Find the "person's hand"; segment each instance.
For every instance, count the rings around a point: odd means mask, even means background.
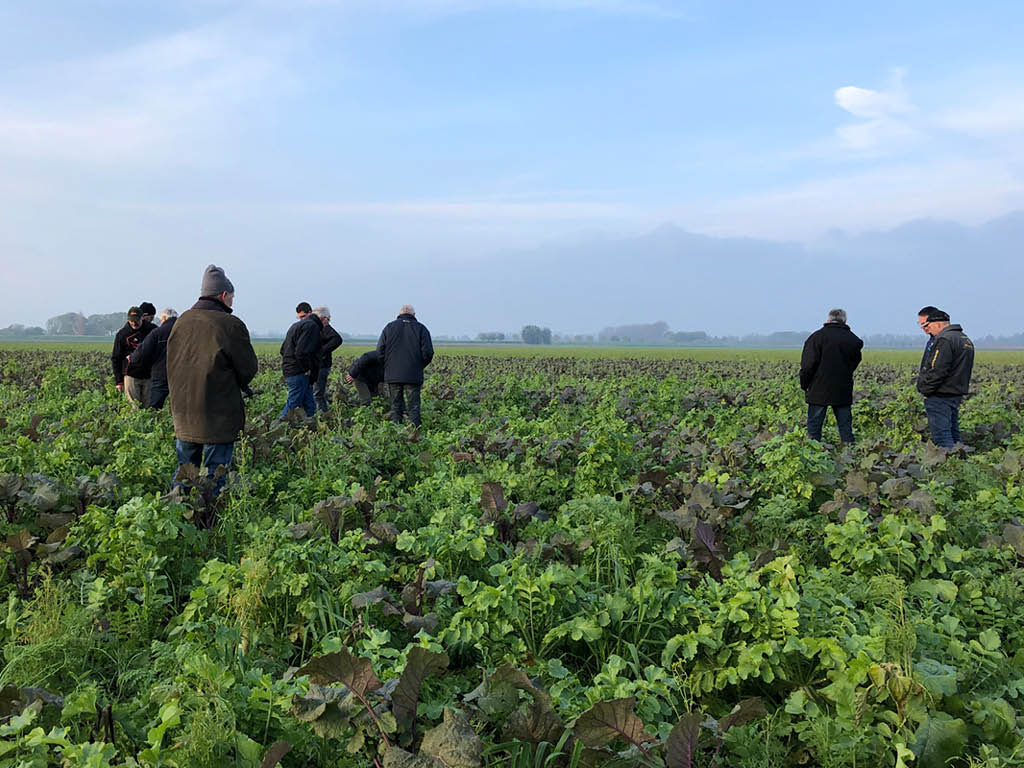
[[[118,391],[123,393],[124,391],[124,382],[119,382],[115,385]]]
[[[345,381],[350,384],[354,381],[352,376],[350,374],[346,374],[345,377]]]

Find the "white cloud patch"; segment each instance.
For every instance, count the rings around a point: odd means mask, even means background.
[[[903,83],[903,70],[897,69],[892,72],[889,85],[885,90],[873,90],[850,85],[838,88],[834,94],[835,103],[842,109],[864,121],[840,126],[836,134],[845,148],[860,151],[878,150],[916,136],[918,131],[910,124],[908,118],[914,111]]]

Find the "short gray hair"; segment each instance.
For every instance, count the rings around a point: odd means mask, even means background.
[[[831,309],[828,314],[828,322],[847,323],[847,314],[845,310],[841,309]]]
[[[403,304],[399,314],[406,314],[415,315],[415,311],[414,307],[410,304]]]
[[[325,306],[319,306],[312,309],[312,314],[316,315],[322,319],[331,319],[331,314],[329,308]]]
[[[174,308],[166,307],[159,312],[158,316],[161,320],[165,320],[171,318],[178,318],[178,313]]]

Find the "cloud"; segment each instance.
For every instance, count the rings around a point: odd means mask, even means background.
[[[173,148],[187,147],[190,139],[215,124],[218,119],[269,85],[274,63],[266,54],[249,52],[244,40],[215,25],[165,36],[90,59],[59,62],[38,73],[32,100],[22,102],[0,90],[0,155],[80,161],[87,164],[164,160]]]
[[[894,69],[890,76],[890,84],[886,90],[873,90],[850,85],[838,88],[833,94],[836,105],[856,117],[863,118],[863,122],[840,126],[836,132],[843,147],[859,151],[875,150],[915,136],[918,132],[908,123],[907,116],[914,111],[903,84],[903,69]]]
[[[440,220],[463,221],[570,221],[616,219],[629,217],[628,205],[585,201],[522,201],[500,200],[422,200],[417,201],[367,202],[318,202],[301,204],[296,208],[301,212],[318,215],[335,216],[371,216],[401,218],[411,217]]]
[[[980,105],[943,112],[937,118],[937,123],[947,129],[980,139],[996,139],[1024,133],[1024,93],[1017,93]]]

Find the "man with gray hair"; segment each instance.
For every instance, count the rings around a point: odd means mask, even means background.
[[[401,309],[398,317],[384,328],[379,338],[377,351],[384,370],[384,381],[388,388],[392,407],[390,418],[400,424],[407,408],[410,422],[418,427],[421,423],[421,401],[420,394],[424,378],[423,370],[432,360],[434,353],[431,336],[428,329],[416,320],[414,307],[406,303]]]
[[[332,365],[333,351],[343,344],[343,340],[339,333],[331,326],[331,316],[329,308],[325,306],[318,306],[313,309],[313,314],[320,318],[322,325],[321,331],[320,366],[317,379],[313,384],[313,396],[318,412],[323,413],[328,412],[327,384]]]
[[[852,423],[853,375],[862,358],[863,341],[852,332],[846,323],[847,315],[843,309],[833,309],[828,314],[827,320],[823,327],[809,336],[803,347],[799,377],[808,407],[807,426],[808,436],[815,440],[821,440],[823,426],[828,407],[832,407],[842,442],[850,444],[854,441]]]
[[[148,407],[158,410],[162,408],[169,394],[166,364],[166,344],[178,316],[177,311],[170,307],[162,309],[158,316],[162,324],[148,335],[130,357],[130,364],[149,371],[151,375],[150,396]]]

